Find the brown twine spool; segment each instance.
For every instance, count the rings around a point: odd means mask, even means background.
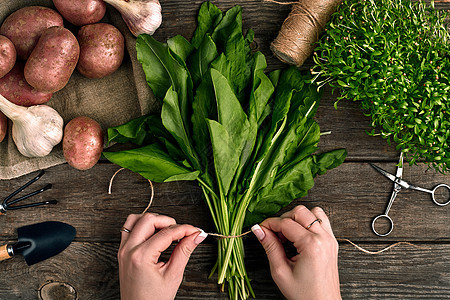
[[[300,67],[312,53],[321,33],[325,29],[326,23],[330,20],[331,16],[335,11],[341,0],[301,0],[297,2],[280,2],[272,0],[264,0],[266,1],[278,4],[285,5],[293,4],[292,10],[283,23],[278,35],[271,45],[271,50],[277,58],[286,63]]]
[[[431,248],[419,246],[408,242],[398,242],[390,245],[380,250],[376,251],[372,251],[365,249],[348,239],[342,238],[336,238],[337,241],[342,241],[347,242],[354,246],[358,250],[367,254],[371,254],[373,255],[380,254],[392,248],[403,244],[422,249],[431,249]],[[238,235],[225,235],[217,233],[207,233],[208,235],[216,237],[220,239],[231,238],[241,238],[251,233],[253,231],[249,230]],[[148,179],[151,189],[151,194],[149,202],[147,206],[142,213],[143,214],[147,212],[151,206],[153,201],[154,195],[154,187],[151,181]],[[110,179],[108,194],[112,194],[112,184],[115,177],[120,171],[124,170],[124,168],[120,168],[120,169],[116,171]]]

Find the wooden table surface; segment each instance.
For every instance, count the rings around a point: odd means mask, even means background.
[[[337,237],[346,238],[370,250],[377,250],[399,241],[410,241],[421,248],[402,245],[378,255],[364,254],[346,242],[340,242],[339,259],[341,290],[344,299],[450,299],[450,206],[440,207],[434,205],[428,194],[402,190],[389,213],[395,223],[394,231],[387,237],[378,237],[372,233],[370,225],[373,217],[384,211],[393,185],[369,166],[366,162],[374,162],[386,170],[394,172],[399,153],[379,137],[370,137],[364,132],[369,129],[369,122],[355,103],[342,101],[336,111],[333,106],[336,98],[327,87],[317,114],[317,119],[322,131],[332,131],[331,135],[322,136],[320,144],[322,151],[346,147],[349,156],[343,165],[316,179],[315,186],[307,197],[294,201],[292,205],[303,204],[310,208],[320,206],[327,212]],[[53,206],[15,211],[1,217],[0,238],[2,244],[15,240],[17,227],[49,220],[68,222],[78,230],[75,240],[63,253],[29,268],[20,256],[0,263],[0,299],[36,299],[41,285],[49,281],[65,282],[73,286],[81,299],[119,299],[118,267],[116,256],[120,239],[119,231],[129,213],[139,213],[146,207],[150,193],[149,184],[138,175],[126,170],[118,174],[114,182],[112,195],[107,193],[110,178],[119,167],[102,160],[98,165],[87,171],[77,171],[66,164],[49,168],[39,184],[52,183],[54,188],[33,198],[37,200],[57,199],[59,203]],[[200,190],[193,182],[155,184],[155,199],[151,211],[172,216],[180,223],[189,223],[211,232],[214,228]],[[241,1],[220,0],[214,3],[225,11],[237,3],[243,6],[244,27],[254,29],[259,48],[267,57],[270,69],[285,67],[271,53],[269,48],[290,8],[257,0]],[[216,239],[209,238],[193,253],[176,299],[226,299],[226,295],[220,292],[214,278],[207,279],[216,257]],[[195,28],[195,16],[202,1],[162,1],[164,23],[154,36],[161,41],[180,33],[189,39]],[[245,238],[247,268],[257,299],[283,299],[272,280],[264,251],[253,235]],[[450,177],[427,169],[425,165],[405,166],[404,179],[425,187],[432,187],[438,183],[450,183]],[[4,195],[16,189],[35,174],[31,174],[12,180],[0,181],[0,190]],[[450,8],[450,4],[440,3],[437,8]]]

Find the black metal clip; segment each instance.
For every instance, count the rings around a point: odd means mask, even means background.
[[[54,200],[39,202],[28,204],[11,206],[18,202],[33,196],[51,188],[52,186],[51,184],[47,184],[47,185],[40,189],[25,195],[16,199],[10,200],[20,192],[35,182],[43,176],[45,172],[41,170],[38,175],[25,184],[5,198],[0,205],[0,215],[5,214],[7,210],[12,210],[25,208],[38,206],[50,204],[56,204],[58,201]]]

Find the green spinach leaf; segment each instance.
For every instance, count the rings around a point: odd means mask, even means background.
[[[190,75],[184,66],[179,63],[177,59],[173,57],[168,45],[157,41],[149,35],[143,34],[138,36],[137,40],[138,60],[142,64],[146,77],[148,83],[156,97],[160,99],[164,98],[170,86],[178,95],[179,108],[183,124],[186,128],[188,124],[189,105],[192,100],[192,94],[193,84]]]
[[[191,144],[188,134],[184,125],[180,108],[179,100],[177,92],[176,93],[171,87],[164,98],[163,103],[161,114],[162,123],[166,129],[170,132],[175,139],[182,150],[185,154],[189,161],[196,169],[200,169],[200,167],[197,155]]]
[[[167,40],[167,44],[171,51],[177,55],[179,59],[178,60],[179,63],[183,65],[191,53],[194,51],[195,47],[190,44],[184,37],[180,35],[177,35]]]
[[[176,162],[162,149],[160,145],[156,143],[136,149],[114,152],[104,152],[103,155],[110,161],[141,175],[145,178],[157,182],[164,182],[178,180],[194,180],[199,176],[199,171],[195,171]]]
[[[267,217],[274,214],[287,205],[293,200],[302,197],[306,196],[308,191],[314,186],[314,178],[318,175],[322,175],[328,170],[332,169],[343,163],[347,154],[346,150],[342,149],[338,149],[325,153],[306,157],[286,171],[276,177],[273,184],[266,186],[259,192],[257,198],[249,206],[246,221],[247,225],[259,223]]]
[[[216,7],[216,6],[209,2],[204,2],[201,6],[198,14],[197,21],[197,27],[194,33],[191,43],[197,49],[201,44],[206,34],[211,35],[218,23],[222,20],[223,16],[222,11]]]
[[[213,40],[212,40],[210,36],[205,36],[197,51],[195,51],[189,59],[188,64],[189,68],[193,81],[195,88],[201,83],[204,78],[204,76],[208,73],[211,62],[215,60],[218,55],[217,49],[215,44]]]

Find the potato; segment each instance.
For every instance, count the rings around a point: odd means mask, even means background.
[[[39,91],[50,93],[55,92],[63,88],[69,80],[76,66],[79,56],[80,48],[76,38],[69,30],[62,27],[52,27],[45,30],[42,34],[36,46],[25,64],[24,75],[28,83]]]
[[[6,135],[7,131],[7,119],[5,115],[1,112],[0,113],[0,142],[2,142]]]
[[[79,0],[75,1],[59,0],[53,0],[54,5],[64,18],[71,23],[77,26],[81,26],[85,25],[99,22],[105,14],[106,10],[106,4],[101,0]]]
[[[20,61],[17,61],[16,64],[10,72],[6,75],[0,79],[0,94],[10,101],[18,105],[25,106],[29,106],[41,104],[45,103],[51,99],[53,93],[46,93],[38,91],[27,83],[24,76],[24,63]]]
[[[122,62],[124,55],[124,38],[120,31],[112,25],[104,23],[98,23],[96,24],[86,25],[81,28],[77,36],[80,46],[80,56],[77,69],[83,76],[90,78],[101,78],[111,74],[118,69]]]
[[[102,152],[104,143],[103,134],[101,127],[96,121],[88,117],[81,116],[71,120],[66,126],[64,130],[63,145],[63,150],[64,156],[69,165],[80,170],[86,170],[92,168],[98,161]]]
[[[0,79],[4,76],[13,68],[16,61],[16,52],[15,48],[13,44],[7,37],[0,35]]]
[[[0,28],[0,34],[9,38],[14,45],[17,52],[17,56],[22,59],[27,59],[37,43],[39,38],[44,30],[53,26],[63,26],[63,18],[54,10],[46,7],[38,6],[28,6],[30,7],[25,7],[16,11],[7,17]]]

